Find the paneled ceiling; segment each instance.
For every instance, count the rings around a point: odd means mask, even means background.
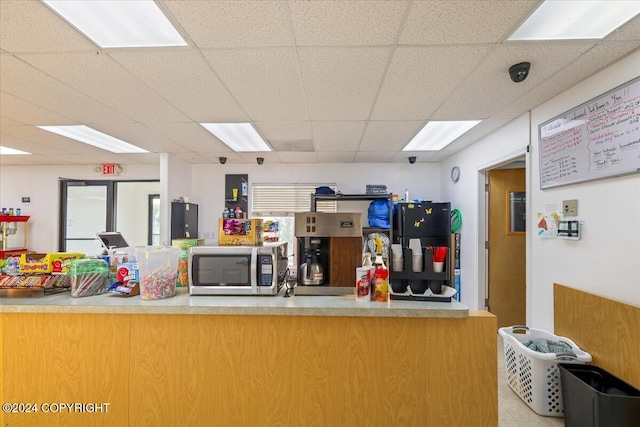
[[[222,155],[231,163],[254,162],[258,155],[270,163],[359,162],[369,163],[406,162],[408,156],[416,156],[419,162],[439,162],[640,47],[640,16],[601,41],[510,42],[505,40],[538,6],[540,1],[156,1],[190,46],[178,48],[101,49],[37,0],[1,0],[0,5],[0,145],[34,153],[27,156],[0,156],[1,165],[128,164],[159,163],[159,153],[170,153],[192,164],[217,163]],[[400,151],[428,120],[483,119],[482,123],[439,152],[404,152]],[[148,150],[148,154],[117,155],[38,129],[36,125],[67,125],[84,124]],[[261,153],[235,153],[200,126],[199,122],[240,122],[249,121],[276,151]],[[530,75],[523,83],[512,83],[507,68],[522,61],[532,62]]]

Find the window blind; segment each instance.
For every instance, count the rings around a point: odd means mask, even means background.
[[[335,191],[337,184],[252,184],[251,189],[251,216],[292,216],[297,212],[306,212],[310,211],[311,203],[311,194],[315,193],[316,187],[327,186]],[[334,201],[317,201],[316,206],[316,210],[320,212],[337,212],[337,203]]]

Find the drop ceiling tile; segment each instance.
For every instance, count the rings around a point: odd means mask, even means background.
[[[609,35],[605,40],[610,41],[640,40],[640,15],[627,23],[623,26]]]
[[[300,48],[298,52],[305,93],[310,114],[312,120],[336,121],[351,120],[364,120],[368,118],[377,92],[381,82],[391,49],[387,48]]]
[[[185,148],[180,151],[208,152],[214,152],[229,153],[233,151],[227,145],[222,142],[198,123],[147,123],[145,125],[153,130]]]
[[[630,41],[608,42],[600,43],[583,54],[561,70],[546,79],[534,88],[522,96],[510,103],[491,117],[495,118],[514,118],[549,100],[557,94],[566,90],[624,56],[640,47],[640,41]]]
[[[337,1],[333,2],[319,1],[290,1],[289,5],[297,46],[351,46],[390,45],[395,43],[405,13],[410,2],[404,1],[389,2],[369,1]]]
[[[282,163],[317,163],[317,154],[314,152],[278,152],[277,154],[279,158]]]
[[[235,122],[248,120],[247,116],[220,80],[214,73],[205,59],[195,49],[159,50],[120,50],[109,51],[109,55],[123,67],[149,86],[194,121],[201,122]]]
[[[470,74],[475,75],[475,69],[492,47],[487,45],[469,46],[427,47],[400,47],[396,49],[373,110],[372,120],[424,120],[429,117]]]
[[[95,50],[96,46],[41,2],[20,0],[19,1],[1,0],[0,5],[0,47],[7,52],[53,52],[87,50]]]
[[[39,164],[38,160],[32,155],[0,155],[0,166],[31,166]]]
[[[23,125],[24,125],[24,123],[10,118],[2,115],[0,115],[0,125],[2,126]],[[2,102],[1,100],[3,96],[8,96],[8,94],[4,94],[0,92],[0,112],[4,113],[5,111],[3,107],[2,106]],[[9,112],[8,108],[5,112]]]
[[[195,152],[185,152],[181,153],[173,153],[171,154],[189,163],[194,164],[208,164],[212,163],[212,162],[199,154]]]
[[[294,49],[288,48],[230,50],[209,50],[202,52],[211,65],[252,120],[257,121],[265,121],[269,120],[282,121],[291,120],[295,121],[309,119],[305,102],[296,53]]]
[[[385,151],[387,152],[379,151],[375,152],[359,151],[355,157],[354,162],[359,163],[390,163],[396,153],[395,151]]]
[[[41,165],[75,165],[92,164],[92,163],[97,165],[101,163],[97,158],[88,158],[80,154],[65,154],[63,155],[36,155],[30,156],[34,163]],[[61,174],[64,174],[64,171],[61,171]],[[71,177],[62,177],[65,178],[73,178]],[[96,177],[98,176],[96,173]]]
[[[186,0],[184,1],[163,1],[164,5],[187,33],[189,38],[200,48],[241,47],[293,46],[294,42],[289,20],[286,2],[280,1],[198,1]]]
[[[529,14],[540,1],[472,1],[464,0],[448,1],[417,1],[412,3],[411,9],[400,38],[400,44],[443,44],[447,45],[473,43],[497,43],[510,34]]]
[[[359,151],[369,152],[380,151],[401,150],[419,131],[424,125],[426,121],[370,121],[367,125],[361,143],[359,147]]]
[[[260,157],[264,159],[264,164],[275,163],[279,163],[280,159],[278,153],[272,152],[241,152],[236,154],[243,159],[245,163],[250,163],[257,164],[257,158]]]
[[[360,143],[366,123],[365,121],[353,121],[349,122],[312,122],[313,132],[313,140],[316,152],[356,151]]]
[[[143,82],[133,76],[105,53],[88,53],[30,54],[20,55],[21,59],[66,84],[118,111],[130,118],[142,122],[185,122],[188,118],[151,89]]]
[[[168,153],[189,151],[187,148],[172,140],[162,133],[151,127],[138,123],[122,123],[118,124],[102,124],[93,127],[97,130],[151,152],[157,153],[168,152]]]
[[[415,168],[416,169],[420,168],[420,163],[430,162],[437,153],[436,151],[427,151],[423,152],[399,152],[395,154],[391,161],[393,163],[406,163],[407,167]],[[411,155],[416,157],[416,163],[412,164],[409,163],[408,159]]]
[[[224,164],[245,163],[245,160],[235,152],[198,152],[199,155],[207,160],[211,164],[220,164],[219,157],[226,157],[228,161]]]
[[[5,132],[12,132],[11,128],[3,128],[3,133],[0,134],[0,145],[24,151],[28,153],[43,155],[58,155],[66,151],[61,149],[61,148],[51,144],[43,144],[35,142],[31,140],[19,137]],[[74,151],[67,151],[68,153],[72,153]]]
[[[268,122],[254,122],[254,126],[259,134],[265,139],[269,141],[290,141],[310,140],[312,137],[312,127],[310,121],[270,121]]]
[[[122,154],[118,155],[118,161],[114,162],[122,165],[133,163],[138,164],[157,164],[159,168],[160,159],[160,155],[156,153],[136,153],[134,154]],[[128,168],[127,165],[123,167]]]
[[[519,43],[500,45],[493,50],[486,60],[475,69],[473,75],[463,83],[459,85],[446,101],[430,119],[436,120],[467,119],[481,119],[490,117],[494,112],[499,110],[534,88],[555,73],[561,72],[562,68],[566,66],[592,47],[593,43],[555,43],[537,43],[533,44]],[[527,79],[519,83],[512,82],[509,76],[508,70],[511,65],[528,60],[532,65]]]
[[[4,91],[0,93],[0,111],[2,116],[25,124],[34,125],[51,125],[78,124],[74,120],[42,107],[14,96]]]
[[[356,154],[353,150],[352,152],[317,152],[317,159],[318,163],[349,163],[353,162]]]
[[[8,126],[2,128],[2,135],[10,136],[25,140],[45,147],[52,148],[62,153],[95,153],[98,149],[87,144],[46,131],[33,126]],[[49,148],[44,151],[49,153]]]
[[[133,120],[117,112],[87,95],[53,78],[42,71],[16,57],[3,54],[0,58],[0,67],[1,73],[0,88],[4,91],[31,103],[56,113],[52,118],[58,122],[44,121],[35,122],[32,120],[26,122],[34,124],[72,124],[76,122],[86,123],[109,122],[129,122]],[[75,121],[69,123],[69,119]]]

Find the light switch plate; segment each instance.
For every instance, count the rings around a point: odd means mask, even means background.
[[[570,200],[564,200],[563,203],[563,211],[564,215],[569,216],[577,216],[578,214],[578,201],[577,199],[574,199]]]

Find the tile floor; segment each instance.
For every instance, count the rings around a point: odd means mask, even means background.
[[[538,415],[513,392],[509,386],[506,379],[506,371],[502,337],[498,334],[498,391],[499,427],[527,427],[558,426],[564,426],[564,418],[560,417],[547,417]]]

